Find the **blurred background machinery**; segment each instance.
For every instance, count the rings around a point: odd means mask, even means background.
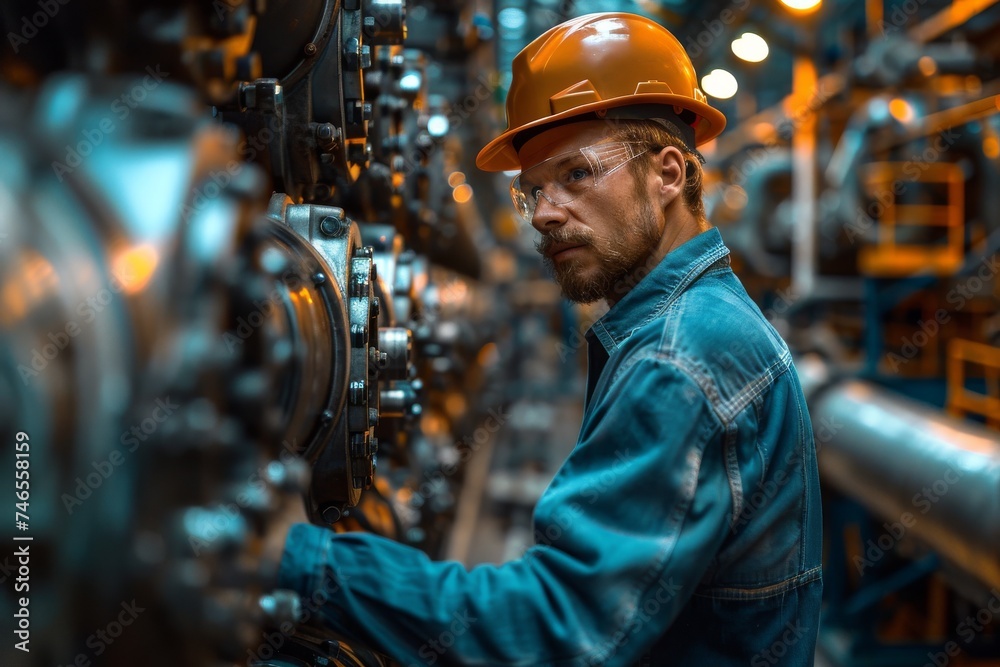
[[[28,615],[32,653],[0,647],[2,664],[373,665],[390,663],[357,643],[309,627],[315,603],[274,589],[273,574],[291,520],[382,534],[468,565],[516,557],[533,542],[531,509],[575,439],[582,407],[586,331],[604,308],[570,306],[542,273],[531,229],[519,223],[507,199],[507,176],[477,173],[471,158],[503,125],[502,108],[513,56],[536,35],[568,18],[595,11],[628,10],[662,21],[687,47],[707,93],[730,120],[725,134],[705,148],[708,215],[733,251],[734,270],[793,349],[811,407],[825,492],[826,600],[818,663],[841,666],[1000,665],[1000,217],[1000,4],[990,0],[711,0],[578,0],[265,2],[261,0],[98,3],[14,0],[0,8],[5,45],[0,57],[0,418],[4,459],[0,494],[24,502],[0,553],[3,616]],[[20,582],[16,548],[30,543],[30,578]],[[768,501],[766,488],[749,495],[751,509]],[[25,613],[17,591],[31,593]]]
[[[408,24],[420,30],[432,14],[448,32],[468,23],[456,9],[427,7],[409,19],[403,1],[270,3],[233,0],[213,3],[8,3],[0,12],[8,46],[2,58],[0,149],[3,155],[0,291],[2,295],[0,421],[19,474],[4,476],[3,491],[21,499],[17,546],[29,546],[31,574],[18,582],[21,552],[5,550],[3,614],[30,632],[30,654],[4,642],[3,664],[384,664],[367,649],[307,630],[310,602],[274,589],[275,568],[288,522],[301,518],[339,530],[371,530],[439,553],[463,475],[452,466],[466,422],[480,419],[492,380],[492,358],[480,354],[502,312],[484,308],[490,288],[473,283],[481,271],[473,228],[455,210],[446,171],[450,90],[432,91],[430,81],[474,43],[444,50],[403,46]]]

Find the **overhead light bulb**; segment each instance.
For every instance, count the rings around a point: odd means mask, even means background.
[[[738,84],[736,79],[729,71],[722,69],[714,69],[703,77],[701,83],[705,93],[719,99],[728,99],[734,96],[738,89]]]
[[[781,0],[782,3],[793,10],[801,12],[809,12],[817,8],[821,4],[821,0]]]
[[[745,61],[754,63],[763,61],[769,55],[769,48],[767,43],[761,36],[751,32],[746,32],[732,42],[731,49],[736,56]]]

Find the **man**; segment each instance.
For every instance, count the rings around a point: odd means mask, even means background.
[[[752,302],[729,267],[728,251],[701,208],[701,164],[695,147],[720,133],[725,118],[705,102],[688,57],[674,37],[654,22],[630,14],[586,15],[551,29],[516,57],[507,105],[509,129],[481,151],[477,163],[486,170],[522,169],[511,185],[515,207],[542,235],[539,243],[567,297],[584,303],[605,297],[612,308],[587,333],[590,366],[585,414],[577,445],[537,505],[534,518],[538,542],[517,561],[467,570],[458,563],[433,562],[416,550],[367,534],[336,535],[317,527],[295,526],[285,549],[281,584],[305,595],[324,585],[330,597],[321,614],[328,627],[368,642],[407,664],[492,665],[674,665],[709,667],[812,664],[821,596],[819,491],[813,438],[806,407],[787,347]]]

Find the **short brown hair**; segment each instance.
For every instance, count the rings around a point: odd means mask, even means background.
[[[623,120],[615,122],[611,135],[616,140],[646,144],[649,149],[658,151],[667,146],[675,146],[682,152],[686,165],[685,172],[684,201],[691,212],[698,220],[705,220],[705,213],[703,199],[703,171],[700,156],[685,144],[684,140],[660,123],[652,120]],[[630,162],[629,167],[636,178],[643,178],[648,172],[649,162],[641,159]]]

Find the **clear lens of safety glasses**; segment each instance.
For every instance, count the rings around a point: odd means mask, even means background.
[[[531,221],[539,197],[543,197],[554,205],[562,205],[574,200],[596,185],[606,176],[612,173],[633,159],[647,152],[645,144],[626,142],[606,142],[578,149],[552,157],[522,172],[512,180],[510,188],[513,203],[519,214],[527,221]]]

